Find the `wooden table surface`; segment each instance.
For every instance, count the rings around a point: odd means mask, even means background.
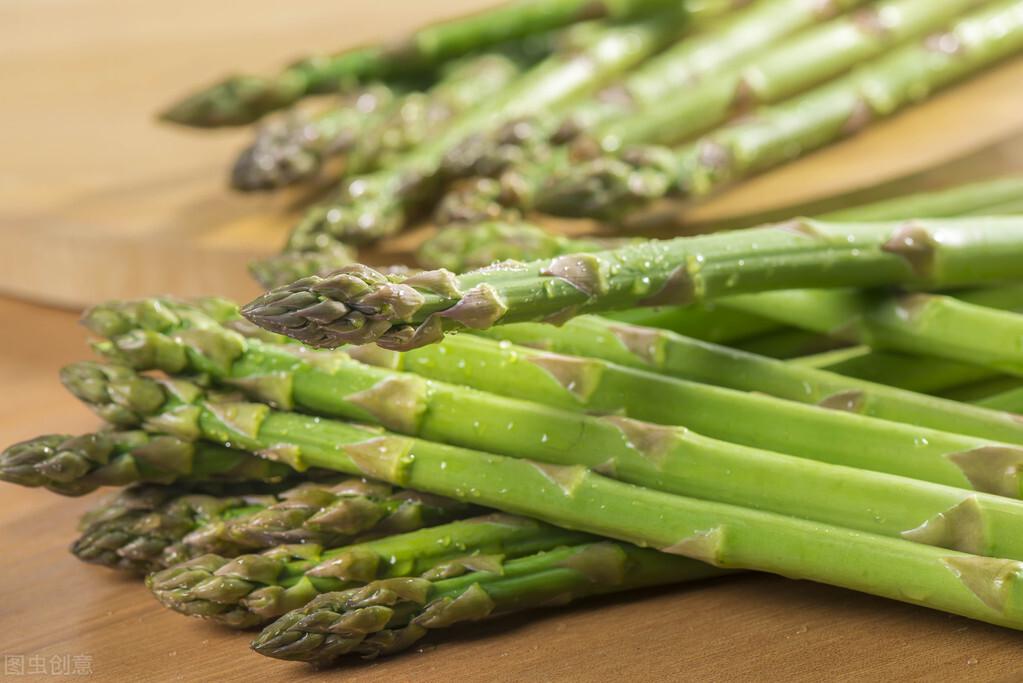
[[[310,680],[402,681],[807,680],[1023,680],[1021,636],[1014,632],[845,591],[772,577],[747,575],[670,590],[650,591],[456,629],[415,653],[326,673],[248,653],[247,637],[160,609],[141,584],[78,562],[67,552],[77,516],[95,497],[68,499],[0,483],[0,670],[12,681],[42,667],[51,675],[70,667],[103,681]],[[266,69],[301,49],[339,45],[341,35],[371,38],[404,30],[437,13],[456,13],[494,0],[391,0],[387,3],[326,0],[303,3],[301,12],[281,10],[284,4],[261,0],[244,4],[186,0],[175,4],[90,0],[0,3],[0,90],[6,93],[0,147],[0,287],[65,303],[87,301],[97,292],[153,293],[160,274],[182,261],[181,240],[196,240],[211,254],[209,263],[192,260],[177,284],[185,291],[224,293],[236,285],[246,253],[237,246],[246,239],[278,240],[287,200],[228,197],[220,185],[225,161],[244,136],[236,134],[189,135],[154,125],[148,115],[172,93],[201,76],[242,63]],[[786,189],[796,196],[813,197],[820,182],[833,186],[855,167],[860,184],[893,167],[910,173],[936,155],[951,158],[1019,128],[1019,63],[975,85],[990,94],[980,112],[963,109],[961,97],[946,97],[930,117],[914,114],[879,133],[757,182],[709,207],[733,207]],[[74,314],[0,298],[0,445],[50,431],[77,432],[95,428],[97,421],[61,390],[55,374],[62,364],[88,355]],[[113,272],[108,261],[81,263],[89,240],[115,238],[128,271]],[[936,125],[958,132],[929,151],[909,132]],[[1018,167],[1019,154],[997,150],[985,157],[990,167]],[[878,150],[888,150],[889,165],[881,164]],[[851,167],[849,159],[871,159]]]
[[[141,584],[104,569],[79,563],[67,551],[77,516],[96,496],[69,500],[44,491],[0,484],[0,653],[6,661],[62,666],[69,661],[88,664],[96,681],[232,681],[258,680],[446,681],[569,681],[652,680],[732,681],[1023,680],[1023,650],[1019,633],[924,609],[818,585],[765,576],[745,575],[666,590],[653,590],[454,629],[417,651],[379,662],[347,666],[341,671],[318,672],[304,665],[268,660],[247,651],[247,636],[178,615],[160,607]],[[52,431],[75,433],[93,428],[97,421],[61,389],[55,375],[61,365],[88,355],[74,314],[0,298],[0,433],[6,443]]]

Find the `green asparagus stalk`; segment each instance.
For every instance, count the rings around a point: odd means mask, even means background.
[[[945,32],[906,45],[861,66],[849,74],[776,106],[759,108],[754,116],[725,127],[676,150],[657,146],[627,148],[619,154],[599,156],[586,163],[576,163],[559,174],[553,174],[536,199],[538,209],[561,215],[582,215],[606,218],[618,217],[670,194],[699,198],[727,184],[779,165],[862,129],[877,118],[887,117],[936,91],[981,70],[1023,49],[1023,4],[1018,0],[1001,0],[964,17]]]
[[[682,335],[714,343],[732,344],[759,336],[771,331],[777,331],[779,326],[767,318],[758,315],[748,314],[718,305],[714,302],[684,307],[643,308],[625,311],[607,312],[605,317],[619,322],[669,330]]]
[[[463,186],[445,198],[438,213],[438,221],[511,215],[509,209],[525,212],[533,209],[548,177],[571,175],[579,157],[588,158],[601,151],[613,154],[638,144],[673,144],[708,131],[728,120],[737,110],[780,101],[841,74],[852,67],[893,47],[941,28],[962,13],[983,4],[987,0],[954,0],[937,4],[930,0],[884,0],[825,23],[819,3],[801,1],[763,2],[738,15],[719,30],[708,32],[704,39],[714,46],[711,57],[730,52],[731,59],[705,60],[706,45],[679,46],[677,58],[662,56],[659,61],[690,77],[691,83],[670,83],[660,75],[668,68],[639,70],[636,75],[624,81],[621,95],[613,101],[631,104],[612,107],[587,102],[577,108],[576,123],[567,127],[583,137],[573,152],[562,148],[505,171],[497,182],[485,180]],[[629,179],[636,184],[658,183],[661,178],[644,179],[642,169],[636,169]],[[828,8],[835,11],[857,6],[859,2],[847,2]],[[812,24],[821,24],[782,41],[787,35]],[[599,159],[586,168],[590,171],[603,162]],[[714,78],[699,79],[713,71]]]
[[[635,243],[639,240],[623,238],[570,238],[550,233],[539,226],[525,223],[484,222],[468,226],[459,226],[443,229],[436,235],[423,242],[417,250],[416,261],[425,268],[443,268],[457,273],[480,268],[504,260],[532,260],[550,258],[572,253],[594,252]]]
[[[1023,386],[1023,378],[1012,376],[998,375],[989,379],[954,387],[939,394],[944,398],[959,402],[978,404],[985,398],[1006,392]]]
[[[416,213],[428,208],[439,181],[440,166],[445,154],[455,145],[476,133],[492,129],[507,121],[516,119],[586,94],[647,57],[678,36],[685,24],[686,13],[677,9],[639,21],[598,29],[590,33],[572,49],[557,52],[515,81],[500,94],[473,107],[451,120],[444,130],[375,173],[350,178],[336,197],[310,209],[293,231],[285,252],[316,251],[329,242],[362,243],[379,239],[400,230]]]
[[[270,76],[235,75],[189,96],[174,104],[160,115],[164,120],[196,127],[236,126],[252,122],[268,112],[285,107],[310,93],[327,92],[372,79],[404,77],[414,73],[426,73],[447,61],[476,51],[581,21],[601,18],[626,19],[677,5],[677,0],[603,0],[596,4],[589,0],[517,0],[480,13],[424,27],[395,44],[358,47],[328,56],[319,55],[301,60]]]
[[[358,544],[330,549],[313,544],[279,546],[259,554],[242,555],[231,560],[211,553],[182,563],[148,576],[147,584],[162,604],[182,614],[203,617],[228,626],[243,628],[265,623],[293,609],[301,607],[322,593],[347,589],[377,580],[421,575],[427,572],[455,575],[462,569],[491,567],[502,558],[525,556],[564,545],[591,542],[593,537],[548,526],[531,520],[503,515],[490,515],[433,527]]]
[[[251,646],[257,653],[276,658],[330,664],[354,653],[368,659],[407,649],[433,630],[512,612],[570,602],[588,596],[701,579],[716,575],[720,571],[704,563],[626,544],[605,542],[562,548],[506,562],[498,568],[473,572],[459,577],[434,581],[420,578],[394,579],[373,582],[363,587],[319,595],[306,605],[281,617],[261,632]]]
[[[728,303],[743,310],[767,314],[777,320],[819,333],[827,334],[855,343],[971,363],[1016,375],[1023,375],[1023,315],[966,302],[951,296],[917,293],[892,295],[850,290],[795,290],[759,294],[755,296],[730,299]],[[1017,302],[1023,301],[1023,289],[1013,287],[993,291]]]
[[[954,387],[994,377],[998,373],[987,368],[938,358],[928,358],[887,351],[877,351],[861,345],[794,359],[790,363],[826,370],[833,373],[920,393],[937,394]]]
[[[755,569],[822,582],[934,608],[1014,628],[1023,628],[1016,586],[1023,569],[1020,561],[986,557],[705,500],[672,495],[602,477],[583,466],[559,466],[468,450],[326,419],[275,411],[263,404],[209,403],[168,401],[173,419],[149,418],[181,433],[210,433],[238,447],[257,450],[298,467],[323,467],[474,502],[620,540],[653,547],[723,567]],[[172,592],[192,583],[189,566],[178,576],[155,575],[152,584],[166,603],[202,615],[218,615],[235,624],[251,624],[233,608],[211,601],[212,596],[247,594],[246,610],[301,606],[285,599],[288,590],[279,586],[269,594],[260,594],[255,609],[246,576],[276,580],[280,573],[278,564],[236,560],[229,571],[217,562],[198,567],[200,574],[219,573],[193,597],[206,601],[200,607]],[[940,536],[951,527],[958,538],[963,525],[950,521],[951,513],[916,531],[922,541]],[[965,536],[976,540],[976,529],[987,529],[984,523],[968,527]]]
[[[1023,276],[1023,224],[1016,218],[930,220],[907,224],[845,224],[799,219],[782,224],[720,234],[646,242],[594,254],[565,255],[549,260],[499,266],[454,276],[446,270],[429,271],[398,281],[362,265],[349,266],[328,277],[310,277],[267,293],[241,309],[246,318],[264,328],[319,347],[374,342],[391,349],[407,349],[438,341],[448,329],[485,329],[497,324],[542,320],[563,320],[580,313],[672,304],[683,305],[729,295],[805,287],[876,286],[897,284],[953,286],[996,282]]]
[[[797,329],[782,328],[751,338],[739,340],[729,345],[734,348],[751,354],[779,360],[788,360],[845,348],[849,345],[843,341]]]
[[[1020,211],[1015,210],[1016,203],[1023,194],[1023,176],[1004,176],[942,189],[900,196],[863,205],[843,208],[819,215],[820,219],[839,221],[847,220],[868,221],[881,221],[913,218],[950,217],[966,215],[988,216],[993,215],[1018,215]]]
[[[998,410],[1011,412],[1019,415],[1023,415],[1023,388],[1015,388],[983,399],[977,402],[978,406],[993,410]]]
[[[164,435],[154,436],[142,431],[110,431],[74,436],[56,434],[42,436],[12,445],[0,454],[0,480],[30,487],[44,487],[61,495],[80,496],[105,486],[124,486],[138,482],[169,484],[177,482],[241,482],[248,481],[281,482],[294,474],[286,465],[269,462],[258,457],[203,441],[196,442]],[[98,384],[87,376],[88,368],[75,368],[82,373],[75,381],[79,391],[89,394]],[[129,380],[117,385],[115,389],[130,393],[142,383]],[[162,392],[149,392],[159,398],[153,406],[162,404]],[[148,399],[135,393],[131,400],[144,402]],[[92,394],[91,399],[104,400],[97,395]]]
[[[691,495],[890,536],[903,537],[980,554],[1023,559],[1023,540],[1012,530],[1023,521],[1023,502],[874,472],[836,466],[708,439],[686,431],[616,417],[598,418],[521,401],[513,401],[451,385],[417,383],[414,377],[369,370],[362,374],[384,378],[368,383],[355,366],[352,372],[338,371],[341,360],[329,374],[316,370],[327,362],[323,354],[312,366],[289,371],[280,365],[274,374],[298,384],[304,370],[307,395],[319,384],[320,400],[313,406],[307,400],[293,402],[323,414],[368,419],[400,432],[487,452],[528,458],[561,466],[579,465],[609,473],[626,482],[681,495]],[[253,446],[265,451],[264,426],[275,435],[302,433],[315,418],[269,410],[265,404],[215,404],[199,399],[183,408],[180,398],[169,395],[161,413],[179,415],[187,410],[200,434],[220,435],[221,440],[238,443],[238,437],[223,431],[221,414],[248,415],[252,425],[245,427]],[[959,507],[969,498],[970,515],[979,505],[988,535],[965,544],[958,536],[935,533],[942,520],[960,515]],[[865,432],[856,447],[866,446],[871,435],[892,437],[891,448],[897,448],[899,428],[884,422],[860,419],[853,427]],[[902,431],[916,439],[933,439],[937,448],[971,443],[955,435],[916,428]],[[1019,482],[1011,476],[1002,480],[988,470],[989,480],[960,475],[959,479],[999,487],[995,493],[1019,496]],[[1022,450],[993,442],[982,445],[972,455],[988,464],[992,448],[1004,459]],[[465,428],[463,406],[469,404],[480,410],[470,430]],[[764,481],[787,482],[785,487],[764,487]],[[338,422],[338,430],[367,430]],[[789,495],[793,486],[804,493],[797,497]],[[431,442],[418,442],[417,448],[431,448]],[[232,419],[233,429],[243,429]],[[893,449],[882,454],[891,459]],[[951,462],[965,460],[957,454]],[[722,478],[721,471],[734,472]]]
[[[327,159],[349,151],[370,126],[372,120],[399,99],[403,99],[398,89],[384,83],[375,83],[326,102],[319,102],[317,107],[296,107],[261,125],[253,142],[240,153],[233,165],[230,180],[233,188],[244,191],[273,190],[307,180],[317,175]]]
[[[90,520],[71,550],[81,560],[142,574],[211,552],[229,557],[286,544],[307,543],[336,546],[374,537],[403,533],[469,516],[473,509],[462,504],[361,479],[350,479],[333,484],[305,483],[275,495],[215,496],[197,494],[172,487],[142,486],[125,490],[90,514]]]

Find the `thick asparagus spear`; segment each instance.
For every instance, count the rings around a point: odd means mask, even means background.
[[[474,511],[469,506],[408,490],[393,491],[389,485],[354,478],[333,484],[306,483],[274,495],[246,496],[213,496],[183,492],[179,489],[153,486],[128,489],[98,509],[71,549],[81,560],[136,572],[150,572],[209,552],[229,557],[289,543],[313,543],[336,546],[378,536],[402,533],[468,516]]]
[[[728,295],[804,287],[875,286],[898,284],[954,286],[1002,281],[1023,276],[1023,222],[1016,218],[926,220],[907,224],[842,224],[800,219],[777,225],[719,234],[642,243],[595,254],[566,255],[549,260],[499,266],[454,276],[447,271],[429,271],[397,282],[365,266],[349,266],[326,278],[313,276],[269,292],[243,308],[243,314],[255,324],[318,347],[375,342],[388,348],[407,349],[438,341],[448,329],[484,329],[497,324],[541,320],[562,320],[583,312],[672,304],[681,305]]]
[[[778,320],[820,333],[834,335],[846,340],[871,346],[940,357],[984,366],[1017,375],[1023,374],[1023,315],[974,304],[949,296],[919,293],[891,295],[849,290],[795,290],[759,294],[755,296],[730,299],[728,304],[744,310],[765,313]],[[1023,290],[1017,287],[994,291],[1018,302],[1023,300]]]
[[[438,183],[441,161],[450,148],[475,133],[492,129],[503,123],[588,93],[611,78],[641,61],[679,35],[685,23],[686,12],[675,10],[640,21],[598,29],[590,33],[573,48],[559,51],[519,78],[499,95],[483,102],[451,120],[443,131],[375,173],[348,178],[337,196],[310,209],[291,234],[283,258],[288,259],[291,252],[318,251],[331,242],[361,243],[379,239],[400,230],[412,216],[430,205]]]
[[[257,481],[280,482],[293,475],[293,470],[279,463],[272,463],[255,456],[207,442],[194,442],[165,435],[154,436],[142,431],[100,432],[73,437],[68,435],[46,435],[12,445],[0,454],[0,480],[31,487],[43,487],[60,494],[74,496],[82,495],[104,486],[123,486],[138,482],[152,483]],[[79,391],[88,393],[98,384],[84,375],[90,371],[82,366],[76,382]],[[129,381],[115,388],[130,393],[142,383]],[[146,401],[137,393],[132,395],[132,401]],[[162,392],[150,392],[162,403]],[[104,400],[95,394],[90,394],[93,400]]]
[[[395,44],[354,48],[333,55],[308,57],[271,76],[239,75],[229,77],[174,104],[161,114],[162,119],[185,125],[207,127],[242,125],[257,119],[266,113],[289,105],[310,93],[330,91],[369,79],[405,77],[412,73],[424,73],[453,58],[533,34],[546,32],[575,22],[601,18],[622,19],[676,6],[678,0],[605,0],[595,3],[590,0],[517,0],[483,12],[423,27]]]
[[[587,158],[602,150],[612,154],[638,144],[674,144],[710,130],[731,118],[736,110],[780,101],[838,75],[894,46],[944,27],[952,19],[987,0],[955,0],[939,3],[928,0],[885,0],[828,22],[816,2],[764,2],[735,17],[724,29],[707,34],[706,40],[735,46],[734,59],[705,64],[703,46],[688,52],[680,45],[677,65],[684,74],[703,75],[715,68],[714,76],[679,88],[677,84],[657,85],[666,81],[652,68],[649,78],[642,70],[622,84],[627,96],[616,99],[633,104],[631,113],[622,105],[614,113],[602,114],[612,108],[587,102],[577,107],[576,124],[568,127],[583,137],[574,151],[564,149],[531,158],[516,167],[505,170],[497,182],[484,180],[464,185],[445,198],[438,213],[438,221],[509,215],[509,210],[528,211],[534,208],[542,187],[550,176],[572,175],[578,155]],[[640,168],[629,178],[638,184],[658,181],[643,178]],[[822,24],[779,42],[789,33],[815,23]],[[861,3],[848,2],[831,10],[847,9]],[[726,51],[716,47],[712,55]]]
[[[1023,523],[1023,502],[869,471],[841,467],[707,439],[686,431],[620,418],[597,418],[436,383],[428,384],[400,374],[354,368],[346,373],[339,358],[329,374],[316,369],[329,362],[323,353],[312,367],[276,366],[273,375],[307,387],[293,394],[312,397],[316,391],[320,399],[287,401],[326,414],[373,421],[400,432],[488,452],[533,459],[557,465],[579,465],[610,473],[623,481],[671,493],[691,495],[890,536],[902,537],[980,554],[1023,559],[1023,541],[1013,529]],[[223,433],[216,412],[255,413],[251,438],[265,445],[260,430],[267,425],[273,434],[306,430],[315,418],[268,410],[265,405],[241,404],[236,408],[199,401],[189,406],[200,433],[221,434],[221,440],[236,438]],[[963,504],[984,519],[985,537],[964,542],[959,536],[935,533],[936,521],[961,516]],[[910,429],[913,438],[934,439],[936,447],[970,442],[930,430]],[[872,433],[883,435],[893,425],[860,419],[862,449]],[[1018,483],[1011,477],[1001,482],[996,474],[984,484],[1002,486],[996,492],[1019,496]],[[473,405],[478,412],[470,430],[464,424],[463,405]],[[995,443],[979,447],[986,464],[988,449],[1008,449],[1001,456],[1021,450]],[[182,413],[180,400],[170,396],[162,412]],[[886,454],[889,458],[897,447],[898,429],[891,429],[894,438]],[[785,482],[785,487],[765,487],[767,481]],[[789,495],[793,487],[803,492],[797,498]],[[734,473],[722,478],[721,471]]]
[[[176,420],[160,420],[171,429],[215,434],[237,447],[256,449],[299,467],[315,466],[371,477],[516,513],[697,559],[724,567],[747,568],[818,581],[934,608],[1014,628],[1023,628],[1018,582],[1023,578],[1023,562],[990,558],[720,503],[677,496],[607,479],[582,466],[551,465],[468,450],[325,419],[275,411],[262,404],[223,403],[205,406],[201,402],[188,405],[187,413],[172,407]],[[275,580],[280,572],[279,565],[236,560],[230,571],[217,564],[215,582],[193,597],[248,593],[250,584],[231,575],[241,566],[241,578],[259,576]],[[286,590],[278,586],[270,595],[260,594],[258,606],[284,607]],[[188,566],[181,577],[161,577],[159,588],[175,590],[190,582]],[[949,528],[948,515],[918,531],[922,538],[940,534],[938,527]],[[207,604],[197,608],[198,613],[230,614],[233,608]],[[965,536],[975,540],[977,526],[969,526]],[[174,606],[174,594],[159,596]],[[233,623],[252,623],[239,616]]]
[[[723,128],[676,150],[663,147],[633,147],[614,155],[603,155],[553,174],[535,199],[539,209],[555,214],[618,217],[670,194],[698,198],[731,182],[778,165],[858,131],[877,118],[888,116],[936,91],[1023,49],[1023,4],[1018,0],[1003,0],[987,6],[954,24],[948,31],[901,47],[860,67],[849,74],[778,105],[757,109],[756,115]]]
[[[286,614],[261,632],[251,646],[260,654],[278,658],[328,664],[354,654],[369,658],[403,651],[435,629],[512,612],[570,602],[583,597],[657,585],[664,585],[716,576],[720,571],[709,565],[684,558],[626,544],[605,542],[555,549],[547,552],[509,561],[500,566],[434,582],[423,578],[393,579],[373,582],[364,587],[320,595],[303,607]]]
[[[232,187],[244,191],[272,190],[306,180],[317,175],[326,159],[350,150],[370,125],[372,120],[402,96],[395,87],[382,83],[374,83],[327,102],[319,102],[317,107],[296,107],[261,125],[252,144],[242,150],[233,165],[230,178]]]
[[[590,542],[592,537],[547,526],[531,520],[503,515],[491,515],[442,525],[354,545],[329,549],[313,544],[279,546],[257,555],[243,555],[233,559],[210,554],[184,562],[151,575],[146,583],[163,605],[186,615],[204,617],[225,625],[241,628],[260,624],[304,605],[320,593],[341,590],[376,580],[420,575],[430,570],[442,576],[446,573],[457,573],[460,567],[477,568],[491,566],[502,557],[514,558],[570,544]]]

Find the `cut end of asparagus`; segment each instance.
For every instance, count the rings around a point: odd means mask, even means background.
[[[244,125],[252,122],[269,112],[290,104],[303,94],[306,86],[303,78],[294,72],[287,72],[278,77],[267,78],[256,76],[236,76],[230,77],[204,90],[189,96],[172,105],[158,115],[161,120],[192,127],[207,128]]]

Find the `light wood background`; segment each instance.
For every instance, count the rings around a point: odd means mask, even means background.
[[[256,291],[243,274],[244,261],[279,245],[296,197],[234,197],[224,189],[224,168],[247,135],[238,132],[188,132],[156,125],[151,112],[195,82],[241,66],[264,70],[302,52],[401,32],[431,17],[479,7],[485,0],[310,1],[297,5],[258,0],[246,3],[37,0],[0,4],[0,292],[70,307],[103,298],[163,292],[247,295]],[[0,658],[87,656],[95,681],[291,680],[556,681],[655,680],[731,681],[908,680],[1022,680],[1020,634],[937,613],[803,582],[753,575],[664,591],[652,591],[460,629],[407,656],[325,672],[264,659],[246,651],[247,637],[163,611],[140,584],[77,562],[67,551],[76,517],[96,496],[73,500],[0,484]],[[693,220],[724,218],[908,175],[907,188],[1020,166],[1022,144],[1000,144],[1023,127],[1023,63],[1015,62],[871,133],[733,191],[690,215]],[[0,434],[5,444],[52,430],[73,433],[95,428],[96,420],[61,391],[55,375],[61,364],[87,356],[84,337],[73,314],[0,298]],[[964,158],[935,174],[913,175],[935,161]]]

